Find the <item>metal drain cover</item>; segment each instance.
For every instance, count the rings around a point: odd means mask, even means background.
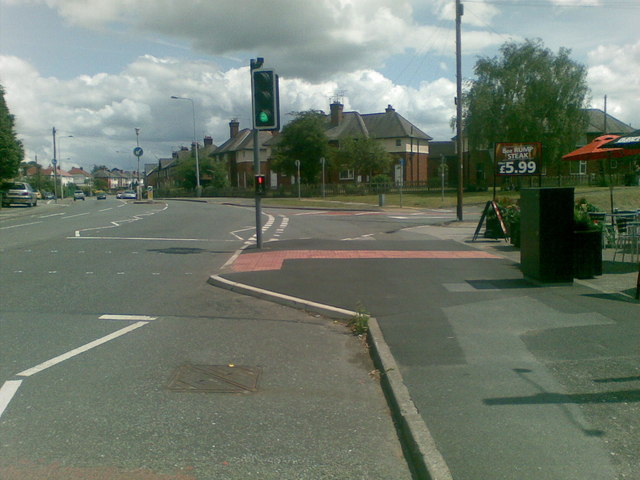
[[[178,368],[174,373],[168,387],[171,391],[190,392],[238,393],[249,393],[257,391],[257,384],[261,371],[260,367],[253,367],[228,364],[230,365],[184,365]]]

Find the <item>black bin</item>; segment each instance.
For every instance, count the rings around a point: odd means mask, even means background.
[[[532,188],[521,190],[521,268],[524,276],[546,283],[571,283],[573,279],[573,216],[574,188]]]

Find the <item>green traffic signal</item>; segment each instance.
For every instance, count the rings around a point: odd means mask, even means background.
[[[268,69],[252,70],[252,88],[253,102],[254,128],[265,130],[270,130],[279,128],[278,113],[278,81],[277,76],[273,70]]]

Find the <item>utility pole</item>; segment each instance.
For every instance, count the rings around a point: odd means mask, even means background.
[[[57,170],[56,147],[56,130],[55,125],[52,129],[53,143],[53,160],[52,160],[54,172],[54,195],[55,199],[54,200],[56,204],[57,202],[58,197],[57,190]]]
[[[457,204],[457,217],[459,221],[463,221],[463,188],[464,176],[463,146],[462,111],[462,89],[461,66],[461,17],[463,14],[463,6],[460,2],[460,0],[456,0],[456,81],[457,85],[456,102],[456,130],[457,140],[458,166]]]

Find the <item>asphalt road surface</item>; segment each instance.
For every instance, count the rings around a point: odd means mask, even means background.
[[[238,206],[189,202],[133,203],[110,198],[104,201],[41,203],[35,209],[3,209],[0,213],[0,474],[1,479],[233,479],[364,479],[411,478],[387,406],[363,344],[340,323],[211,287],[205,281],[241,249],[250,246],[255,230],[253,209]],[[288,229],[291,211],[264,212],[265,242],[300,234]],[[370,232],[368,227],[353,228],[344,223],[336,236],[357,236]],[[311,235],[320,222],[301,219],[300,227]]]

